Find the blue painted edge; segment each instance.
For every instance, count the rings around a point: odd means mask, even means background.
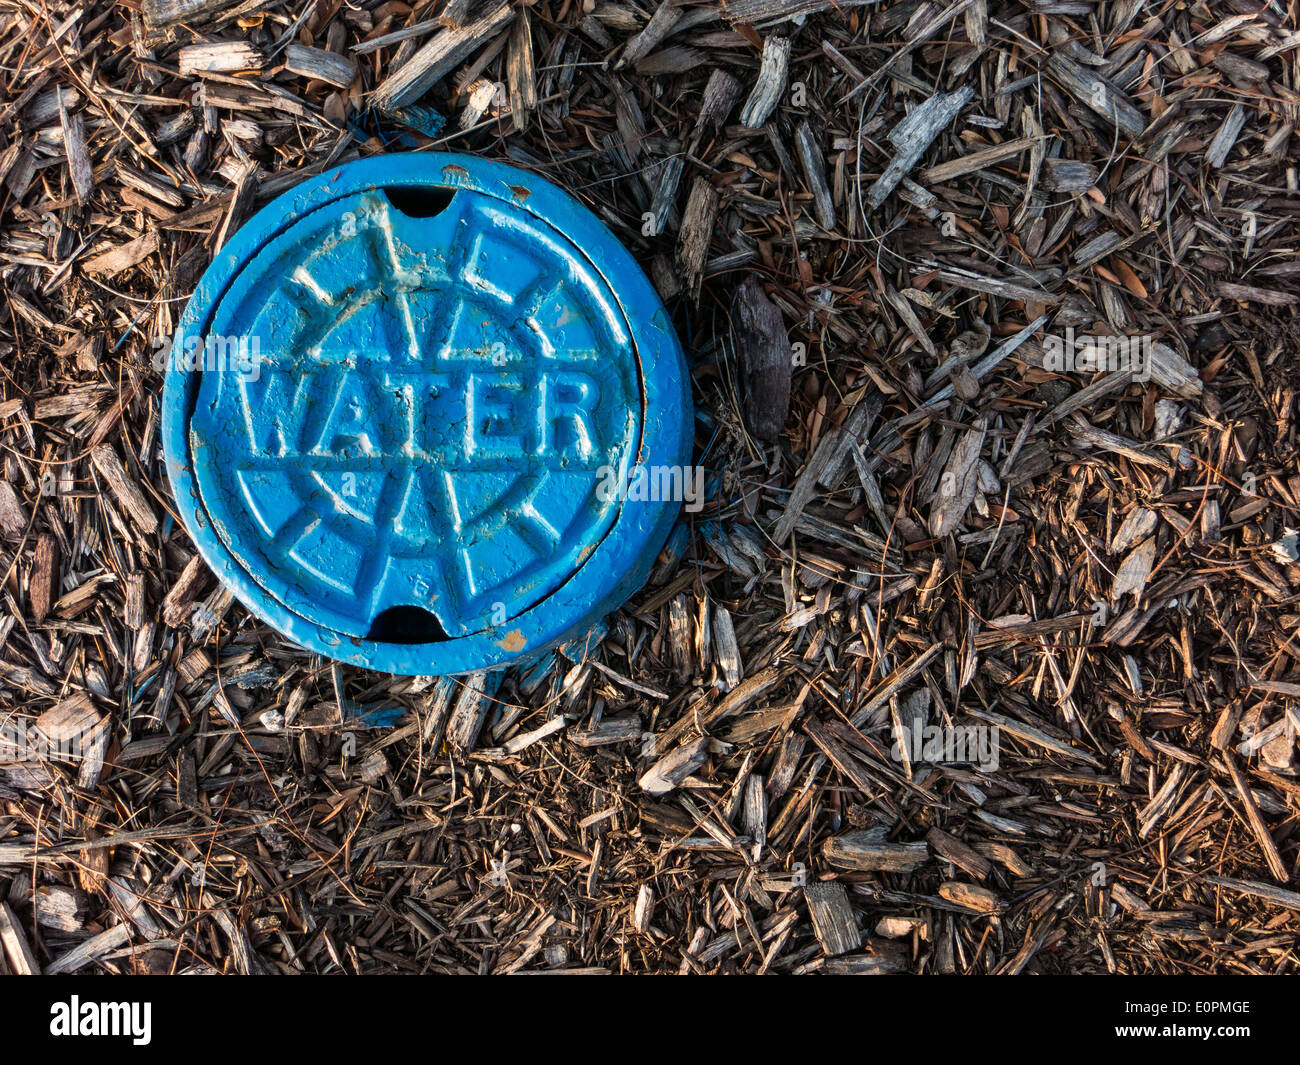
[[[335,167],[281,195],[253,216],[216,255],[196,288],[177,330],[185,335],[204,335],[209,318],[238,272],[264,245],[306,215],[335,200],[385,186],[443,186],[495,196],[556,229],[587,256],[621,304],[639,359],[644,389],[645,417],[639,462],[647,466],[688,466],[693,442],[693,409],[685,357],[664,305],[636,261],[594,213],[547,180],[512,166],[454,153],[408,153],[376,156]],[[530,661],[555,645],[584,633],[642,586],[681,509],[679,502],[624,503],[613,527],[571,579],[545,600],[494,630],[443,642],[405,645],[355,639],[317,625],[265,594],[219,540],[203,510],[190,455],[187,428],[200,377],[169,364],[164,379],[162,434],[166,465],[183,524],[210,568],[247,609],[300,646],[340,661],[394,674],[429,675],[476,672]]]

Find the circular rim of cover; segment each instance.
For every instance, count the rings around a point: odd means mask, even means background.
[[[366,251],[373,257],[355,264],[363,274],[379,257],[384,274],[370,290],[360,280],[342,290],[369,291],[344,308],[329,292],[315,291],[304,321],[323,322],[314,335],[301,326],[295,343],[331,335],[346,316],[371,312],[382,357],[427,371],[431,346],[439,346],[433,364],[443,370],[463,307],[509,309],[525,292],[492,283],[533,280],[531,309],[494,335],[520,339],[496,361],[467,363],[435,378],[459,383],[468,429],[438,437],[442,450],[405,453],[397,460],[364,436],[328,437],[352,446],[285,458],[257,445],[259,410],[279,409],[267,399],[273,376],[256,386],[247,363],[206,366],[183,358],[173,343],[164,376],[162,432],[167,471],[185,528],[218,578],[252,612],[292,641],[330,658],[399,675],[465,674],[533,659],[548,648],[581,635],[642,586],[680,508],[679,498],[629,500],[626,486],[636,468],[686,470],[692,450],[693,407],[682,349],[660,297],[630,254],[588,208],[532,172],[458,153],[383,154],[325,170],[268,203],[229,239],[198,282],[175,336],[201,338],[249,328],[258,313],[287,329],[283,294],[295,286],[320,286],[300,263],[326,263],[325,276],[342,285],[351,256]],[[331,531],[316,548],[324,556],[313,565],[273,535],[257,506],[274,511],[289,483],[301,504],[305,477],[324,504],[329,528],[337,513],[358,518],[328,485],[351,460],[367,483],[390,485],[390,470],[470,479],[483,467],[513,477],[495,513],[490,502],[476,520],[484,538],[462,523],[455,495],[440,497],[454,525],[403,541],[405,555],[383,539],[383,571],[364,586],[370,598],[341,591],[334,604],[329,570],[349,545]],[[427,562],[431,574],[460,568],[462,587],[475,588],[474,572],[490,572],[509,553],[489,538],[514,537],[526,509],[538,529],[548,530],[532,568],[515,578],[518,596],[466,615],[449,576],[435,580],[445,607],[432,634],[365,614],[380,605],[391,621],[424,578],[411,575]],[[571,400],[591,388],[599,414],[576,413],[564,445],[535,430],[545,442],[493,457],[472,411],[491,407],[489,389],[508,376],[523,380],[500,423],[518,416],[519,405],[572,386]],[[572,514],[538,516],[534,504],[572,507],[578,497],[559,488],[590,474],[600,457],[604,488]],[[249,462],[275,459],[276,471],[248,473],[257,489],[231,472],[241,464],[230,454],[236,422],[248,418]],[[571,319],[604,323],[576,330],[589,344],[567,378],[547,337],[568,339]],[[283,372],[300,380],[328,359],[328,343],[293,351]],[[409,309],[435,289],[428,282],[439,269],[458,300],[454,314],[447,299],[422,314]],[[365,519],[378,531],[406,520],[385,494]],[[576,407],[546,407],[505,440],[532,441],[533,427]],[[339,381],[390,382],[358,375],[354,355],[329,365]],[[547,296],[541,278],[561,277]]]

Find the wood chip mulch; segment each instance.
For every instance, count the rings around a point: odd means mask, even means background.
[[[127,0],[118,4],[0,0],[0,724],[0,972],[1184,972],[1295,973],[1300,967],[1300,570],[1296,403],[1300,286],[1300,4],[1253,0],[731,0],[727,3],[473,0]],[[410,148],[463,151],[512,162],[571,190],[634,251],[670,306],[691,359],[710,500],[663,554],[648,586],[591,638],[501,678],[401,678],[331,665],[281,640],[217,587],[177,523],[160,449],[157,352],[212,254],[255,208],[302,179],[357,156]],[[1065,333],[1149,341],[1142,372],[1060,370],[1051,347]],[[897,732],[998,737],[991,761],[893,743]],[[15,738],[87,736],[79,761],[21,759]]]

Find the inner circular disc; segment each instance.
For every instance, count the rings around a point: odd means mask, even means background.
[[[597,489],[636,460],[642,429],[640,365],[626,320],[600,273],[561,233],[505,200],[470,190],[402,188],[361,192],[314,210],[271,242],[238,274],[211,317],[208,334],[189,343],[205,365],[190,426],[190,447],[203,504],[221,541],[260,586],[295,613],[344,635],[398,642],[417,642],[483,632],[545,599],[577,570],[618,518],[618,495]]]

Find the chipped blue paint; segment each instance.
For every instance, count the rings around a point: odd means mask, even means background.
[[[424,142],[405,130],[392,130],[389,123],[395,123],[427,138],[435,138],[442,130],[445,124],[445,118],[433,108],[416,105],[412,105],[404,108],[385,110],[368,109],[348,122],[348,127],[357,138],[358,143],[363,143],[376,135],[386,148],[394,144],[404,147],[417,148]],[[371,129],[366,127],[367,122],[371,123]]]
[[[332,170],[280,197],[248,222],[213,259],[184,314],[177,336],[195,339],[166,364],[162,435],[169,473],[184,524],[214,572],[248,608],[293,641],[332,658],[394,673],[427,675],[479,671],[534,658],[550,647],[585,633],[641,586],[674,521],[680,504],[601,499],[600,468],[689,464],[693,415],[683,354],[664,307],[635,261],[595,217],[558,188],[526,172],[466,156],[413,154],[378,156]]]

